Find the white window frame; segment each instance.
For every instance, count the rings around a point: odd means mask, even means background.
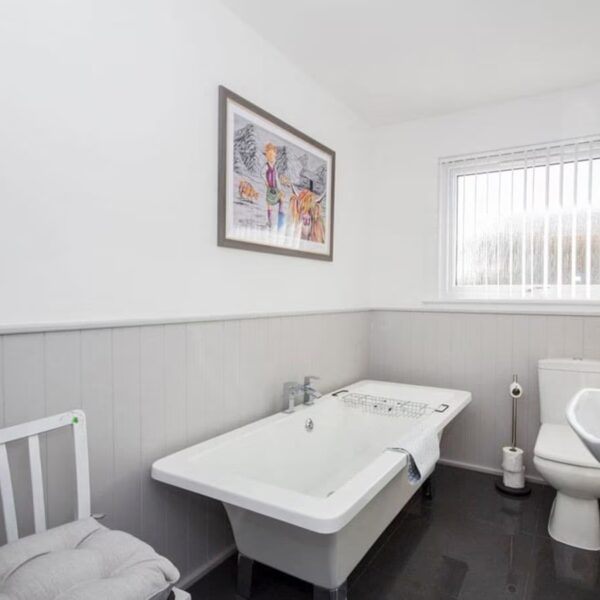
[[[600,158],[600,135],[566,140],[538,145],[524,146],[476,154],[446,157],[439,159],[439,242],[438,265],[438,302],[500,302],[566,304],[600,304],[600,285],[525,286],[492,285],[485,288],[479,285],[456,285],[457,277],[456,269],[457,263],[456,241],[457,235],[457,187],[458,177],[498,169],[522,169],[526,166],[546,166],[558,159],[565,164],[577,159],[583,149],[590,160]]]

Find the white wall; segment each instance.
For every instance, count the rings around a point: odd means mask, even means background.
[[[0,5],[0,209],[0,325],[137,318],[164,318],[280,311],[340,309],[366,306],[367,292],[361,281],[366,266],[362,158],[368,129],[354,114],[337,102],[226,9],[208,0],[29,0],[4,0]],[[217,248],[217,85],[224,84],[337,151],[335,258],[333,263]]]
[[[371,305],[375,307],[394,307],[417,304],[436,295],[437,288],[438,216],[438,161],[440,157],[543,142],[600,133],[600,84],[544,96],[538,96],[440,117],[415,121],[375,130],[373,143],[375,167],[371,177],[372,184],[371,203],[373,207],[371,222],[372,241],[370,259]]]

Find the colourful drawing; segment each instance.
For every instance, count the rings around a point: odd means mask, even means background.
[[[261,250],[275,251],[279,248],[284,249],[286,254],[314,254],[318,258],[332,259],[332,224],[334,156],[332,152],[294,130],[289,131],[278,121],[272,124],[256,106],[251,109],[236,98],[237,102],[230,102],[225,105],[227,127],[225,145],[227,150],[225,188],[225,215],[224,232],[220,234],[219,244],[243,247],[252,244],[261,246]]]

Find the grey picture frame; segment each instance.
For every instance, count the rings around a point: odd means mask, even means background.
[[[334,237],[335,191],[335,162],[336,154],[333,150],[225,87],[221,85],[219,89],[218,163],[218,223],[217,240],[218,246],[267,253],[333,262]],[[312,252],[265,244],[249,242],[227,238],[227,207],[228,173],[227,162],[230,158],[228,154],[228,104],[230,100],[241,106],[329,156],[331,161],[329,211],[329,250],[327,254],[319,254]]]

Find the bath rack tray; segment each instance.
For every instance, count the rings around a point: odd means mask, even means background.
[[[440,410],[443,406],[435,409],[426,403],[420,402],[399,400],[380,396],[368,395],[351,392],[339,397],[347,407],[360,409],[366,412],[387,416],[398,417],[419,418],[425,415],[435,412],[443,412],[444,408]]]

